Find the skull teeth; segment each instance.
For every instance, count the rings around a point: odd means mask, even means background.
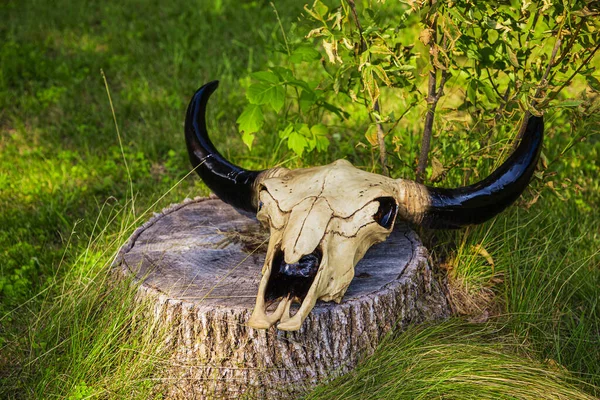
[[[254,309],[248,323],[249,327],[257,329],[267,329],[276,324],[279,330],[294,331],[300,329],[304,321],[316,303],[318,282],[320,274],[321,260],[320,249],[292,264],[283,263],[283,252],[279,249],[270,249],[263,268],[263,275],[261,279]],[[299,308],[292,316],[291,307],[294,302],[299,303]],[[286,275],[286,268],[294,270]],[[307,271],[311,273],[305,276]],[[273,312],[268,311],[274,308]]]
[[[283,303],[285,300],[285,308],[282,315],[280,319],[280,323],[287,321],[291,319],[290,312],[290,308],[293,302],[293,299],[289,298],[282,300]]]
[[[277,324],[277,328],[280,330],[290,331],[294,331],[300,329],[303,320],[299,312],[293,317],[284,318],[281,319],[279,324]]]
[[[280,321],[287,309],[288,317],[289,315],[289,308],[292,301],[289,297],[281,299],[275,310],[271,314],[267,314],[264,305],[264,300],[262,306],[259,306],[258,301],[256,306],[248,323],[250,327],[258,329],[267,329],[273,325],[278,321]]]

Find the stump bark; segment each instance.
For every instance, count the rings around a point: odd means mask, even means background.
[[[172,398],[226,398],[243,396],[247,398],[292,398],[318,383],[352,370],[360,360],[372,353],[385,334],[393,328],[402,329],[408,325],[449,316],[449,307],[439,284],[432,276],[425,249],[416,234],[405,225],[398,225],[387,241],[372,248],[356,266],[355,277],[340,304],[318,302],[298,332],[282,332],[273,327],[268,330],[256,330],[246,326],[254,305],[269,235],[253,217],[239,212],[217,199],[197,198],[168,208],[137,229],[120,251],[116,266],[124,275],[134,277],[139,284],[139,295],[155,302],[155,310],[170,327],[169,340],[173,350],[171,367],[164,372],[168,382],[167,395]]]

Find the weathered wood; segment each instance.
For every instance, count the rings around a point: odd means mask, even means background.
[[[449,308],[438,282],[433,279],[424,248],[416,234],[405,226],[399,226],[386,242],[373,247],[357,266],[354,279],[341,304],[319,302],[298,332],[254,330],[245,325],[253,309],[269,234],[250,216],[242,214],[217,199],[194,199],[171,207],[158,214],[137,230],[122,248],[118,262],[122,272],[141,281],[140,292],[142,296],[154,298],[156,310],[172,323],[173,366],[165,372],[170,386],[166,390],[172,398],[226,398],[243,394],[252,398],[282,398],[295,396],[319,381],[350,371],[362,358],[371,354],[384,335],[395,326],[401,329],[409,324],[446,317],[449,313]]]

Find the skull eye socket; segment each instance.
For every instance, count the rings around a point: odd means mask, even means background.
[[[374,220],[381,226],[386,229],[390,229],[395,219],[397,211],[397,207],[396,203],[392,197],[381,197],[374,200],[379,203],[379,207],[377,211],[373,216]]]

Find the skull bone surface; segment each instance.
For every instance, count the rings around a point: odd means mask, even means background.
[[[543,122],[541,117],[530,117],[526,131],[517,149],[500,167],[484,180],[469,186],[452,189],[434,188],[403,179],[394,179],[360,170],[344,159],[325,166],[294,170],[277,168],[261,171],[248,171],[232,164],[220,155],[209,139],[205,122],[205,110],[209,96],[217,88],[217,82],[212,82],[198,89],[187,110],[185,133],[190,161],[205,183],[224,201],[240,209],[255,212],[258,220],[270,230],[270,238],[254,310],[248,324],[254,328],[268,328],[275,325],[282,330],[298,330],[318,300],[340,302],[354,276],[354,268],[371,246],[385,240],[392,231],[397,218],[430,228],[455,228],[487,221],[515,201],[528,184],[538,159],[543,137]],[[292,303],[300,305],[292,316]]]
[[[385,240],[392,230],[398,209],[396,202],[398,186],[393,179],[359,170],[343,159],[329,165],[286,172],[282,176],[263,179],[258,188],[258,220],[270,230],[270,239],[255,309],[249,323],[252,327],[267,328],[278,322],[278,330],[298,330],[317,300],[340,302],[354,276],[354,267],[372,245]],[[279,302],[273,313],[267,316],[265,304],[270,301]],[[290,316],[290,305],[295,301],[301,304],[294,316]]]

